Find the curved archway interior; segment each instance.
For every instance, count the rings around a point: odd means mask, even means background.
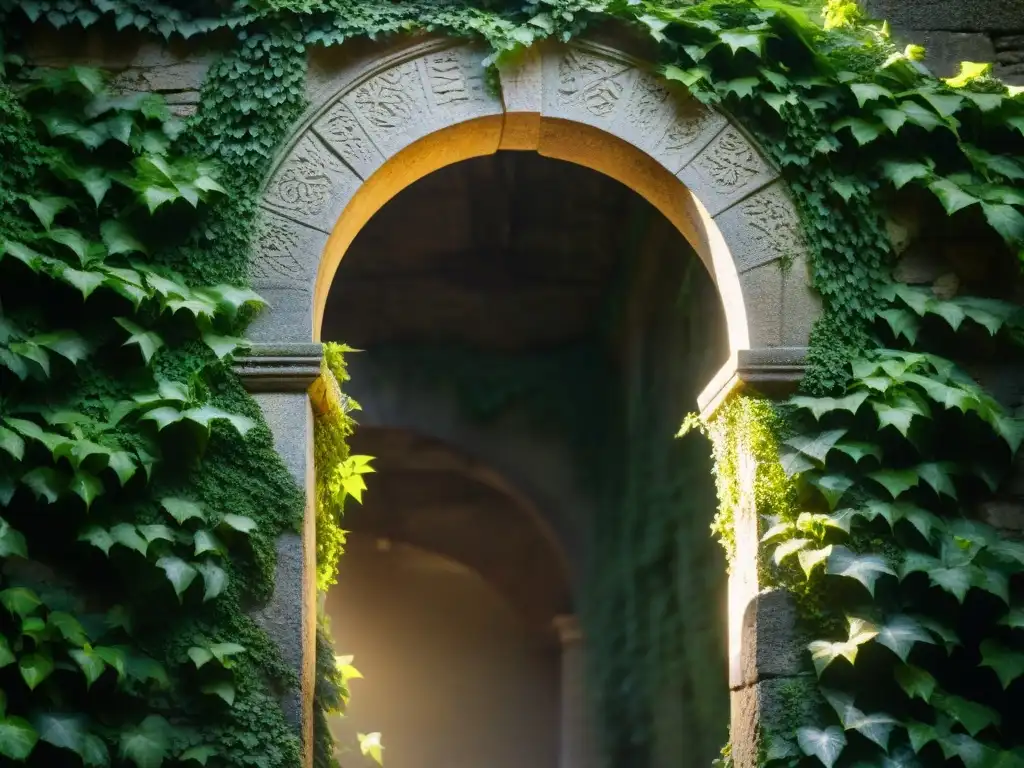
[[[387,601],[425,603],[418,583],[382,580],[375,568],[405,568],[408,545],[458,566],[485,584],[506,613],[492,611],[481,596],[431,602],[437,627],[417,630],[449,663],[449,683],[431,682],[442,701],[472,712],[458,685],[471,667],[500,690],[513,665],[532,657],[548,676],[532,677],[538,708],[558,690],[557,667],[536,659],[560,652],[552,621],[567,612],[591,613],[603,601],[618,615],[609,630],[598,616],[588,648],[603,665],[615,650],[614,626],[638,620],[650,607],[623,605],[621,585],[649,552],[631,537],[656,535],[665,567],[642,588],[660,593],[667,610],[651,643],[670,648],[662,681],[647,677],[642,726],[657,732],[644,747],[651,764],[671,764],[687,752],[712,757],[724,737],[726,702],[724,564],[706,529],[715,508],[704,448],[680,447],[673,435],[701,385],[726,355],[725,322],[717,292],[697,257],[668,220],[642,198],[605,175],[531,153],[503,152],[446,167],[403,190],[362,229],[342,262],[327,302],[323,335],[364,350],[350,357],[350,394],[363,405],[354,450],[380,456],[382,472],[370,481],[366,508],[352,514],[362,553],[342,568],[343,588],[328,598],[339,640],[367,644],[373,667],[406,665],[417,650],[392,641],[390,653],[405,654],[401,663],[385,662],[384,643],[371,643],[355,625],[379,628]],[[379,716],[403,735],[389,750],[389,763],[399,767],[418,765],[409,746],[431,730],[429,747],[449,760],[505,765],[507,731],[491,728],[496,717],[510,728],[540,728],[532,742],[547,749],[516,765],[555,766],[567,739],[598,737],[566,733],[566,712],[538,721],[517,695],[477,710],[489,737],[460,752],[458,735],[402,707],[390,710],[379,688],[367,713],[356,701],[355,718]],[[492,637],[475,623],[485,613],[496,626],[512,621],[519,651],[506,649],[510,630],[502,630],[504,659],[468,651],[466,632]],[[379,601],[342,597],[386,584],[393,590]],[[592,680],[596,699],[608,693],[609,680]],[[463,457],[456,462],[442,457],[438,445]],[[644,764],[635,754],[622,757],[628,764]],[[370,691],[375,669],[364,669]]]

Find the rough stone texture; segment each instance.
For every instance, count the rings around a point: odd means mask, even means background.
[[[309,746],[312,729],[312,690],[315,661],[315,535],[312,531],[315,517],[308,501],[302,533],[287,533],[278,540],[273,594],[267,604],[254,613],[254,618],[280,650],[284,662],[295,671],[300,681],[300,689],[283,693],[281,703],[288,722],[302,732],[304,749]],[[273,436],[275,448],[300,487],[308,488],[312,478],[312,416],[307,394],[301,393],[258,393],[254,395],[263,412]]]
[[[802,255],[784,266],[783,276],[781,345],[797,347],[807,343],[807,331],[822,313],[822,301],[817,292],[813,289],[810,262],[806,255]]]
[[[990,62],[996,60],[996,51],[991,37],[983,33],[948,32],[925,29],[909,29],[901,32],[902,37],[924,46],[926,50],[925,63],[937,77],[950,77],[959,72],[959,61]]]
[[[994,36],[994,44],[996,65],[994,69],[996,76],[1012,84],[1020,85],[1024,83],[1024,34]]]
[[[886,19],[901,29],[962,31],[1004,31],[1024,29],[1024,10],[1017,0],[866,0],[865,7],[872,16]]]
[[[769,262],[742,273],[740,279],[746,309],[750,343],[753,348],[782,346],[782,333],[780,312],[776,308],[781,306],[783,290],[783,271],[777,262]]]
[[[731,740],[733,764],[737,768],[756,768],[760,764],[758,758],[759,732],[771,732],[792,737],[795,724],[815,721],[820,699],[815,678],[802,676],[763,681],[733,692],[731,711]]]
[[[117,92],[150,92],[162,94],[171,106],[172,112],[184,117],[195,113],[199,102],[200,90],[208,68],[217,53],[186,42],[165,45],[139,34],[123,33],[114,39],[95,29],[84,31],[69,28],[61,31],[40,27],[33,29],[33,35],[28,43],[29,59],[34,65],[46,67],[65,67],[77,64],[86,64],[106,70],[112,74],[111,86]]]
[[[749,686],[767,679],[798,676],[805,671],[805,644],[798,635],[796,626],[797,614],[791,594],[779,589],[763,591],[749,603],[742,620],[741,653],[741,679],[729,681],[733,689]]]
[[[1019,500],[995,500],[981,504],[978,513],[981,520],[996,528],[1018,537],[1024,534],[1024,507]]]

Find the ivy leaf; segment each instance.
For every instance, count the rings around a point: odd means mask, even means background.
[[[964,566],[948,568],[944,567],[936,568],[927,571],[931,584],[940,588],[956,597],[958,601],[962,604],[972,584],[971,572]]]
[[[155,562],[157,566],[164,570],[167,578],[172,585],[180,602],[183,594],[199,573],[192,565],[177,557],[164,557]]]
[[[93,649],[93,652],[105,662],[109,666],[115,670],[119,679],[125,675],[126,667],[126,655],[122,648],[101,646]]]
[[[163,339],[153,331],[148,331],[126,318],[118,317],[113,319],[131,335],[122,345],[127,346],[135,343],[142,354],[144,362],[148,365],[152,357],[164,344]]]
[[[181,526],[187,520],[195,518],[205,522],[206,516],[200,505],[184,499],[173,497],[166,497],[161,499],[160,503],[164,510],[168,512]]]
[[[15,460],[19,461],[23,460],[25,444],[23,439],[16,433],[0,425],[0,450],[4,451]]]
[[[991,725],[999,725],[1001,721],[999,714],[988,707],[961,697],[940,692],[932,695],[932,703],[939,710],[945,713],[962,725],[972,737]]]
[[[169,406],[163,406],[146,412],[139,420],[153,421],[156,425],[159,432],[172,424],[179,422],[183,419],[183,412],[176,408]]]
[[[115,542],[109,531],[98,526],[90,526],[78,538],[79,541],[85,541],[102,550],[104,554],[109,555],[109,551]]]
[[[896,189],[900,189],[912,180],[929,178],[932,173],[932,169],[924,163],[887,160],[882,163],[883,175],[892,182]]]
[[[255,424],[252,420],[244,416],[230,413],[219,408],[207,405],[186,410],[181,413],[182,418],[189,420],[204,427],[208,432],[212,421],[221,419],[229,421],[239,435],[244,437]]]
[[[32,341],[60,355],[73,364],[76,364],[87,357],[91,351],[90,344],[80,335],[71,331],[62,331],[44,334],[33,337]]]
[[[851,83],[850,87],[854,94],[860,107],[863,108],[868,102],[884,98],[892,99],[893,95],[888,89],[883,86],[873,83]]]
[[[880,125],[874,123],[870,123],[861,118],[849,117],[835,122],[832,126],[832,130],[837,132],[843,128],[849,128],[852,134],[860,146],[864,146],[877,138],[881,135],[882,129]]]
[[[0,558],[17,557],[27,558],[27,554],[26,541],[24,535],[9,525],[7,521],[0,517]]]
[[[909,121],[928,131],[930,131],[944,124],[942,120],[932,111],[917,102],[910,100],[906,100],[900,103],[899,107]]]
[[[125,669],[128,677],[142,683],[152,681],[160,688],[165,690],[170,688],[170,682],[164,667],[156,661],[147,657],[132,654],[127,657]]]
[[[1024,653],[1007,648],[995,640],[987,639],[980,644],[982,659],[980,666],[991,668],[997,675],[1004,690],[1015,680],[1024,674]]]
[[[201,686],[201,692],[208,694],[215,695],[222,699],[229,707],[233,705],[235,697],[235,687],[232,682],[224,680],[209,682]]]
[[[201,669],[203,666],[214,658],[213,653],[206,648],[199,646],[192,646],[187,652],[188,655],[197,669]]]
[[[876,641],[892,651],[905,663],[910,652],[916,643],[935,644],[932,638],[912,617],[905,615],[898,615],[888,618],[884,624],[879,627]]]
[[[141,199],[146,203],[150,214],[153,214],[160,206],[178,199],[182,196],[177,190],[151,184],[147,184],[141,189],[140,194]]]
[[[173,531],[165,525],[161,524],[138,525],[138,529],[147,542],[151,543],[157,539],[171,542],[175,542],[175,536]]]
[[[82,234],[75,230],[64,228],[50,230],[46,236],[49,240],[65,246],[74,253],[82,265],[87,264],[90,248],[90,243]]]
[[[874,596],[874,591],[877,580],[881,575],[897,575],[882,558],[876,555],[856,555],[844,546],[834,546],[828,560],[825,573],[856,579]]]
[[[110,255],[126,253],[147,253],[145,246],[136,238],[132,234],[124,224],[117,220],[110,219],[102,222],[100,226],[101,237]]]
[[[85,766],[92,768],[106,768],[110,763],[110,757],[108,749],[105,743],[97,735],[88,733],[84,736],[81,756]]]
[[[69,650],[69,655],[73,658],[80,668],[85,676],[88,688],[101,677],[106,668],[105,662],[89,648],[82,648]]]
[[[893,426],[905,437],[907,436],[914,417],[925,414],[911,402],[905,400],[895,404],[872,402],[872,407],[875,411],[879,421],[879,427]]]
[[[22,482],[30,488],[38,499],[46,499],[47,503],[54,504],[66,487],[66,479],[56,470],[49,467],[38,467],[22,476]]]
[[[87,510],[91,509],[91,504],[96,498],[104,493],[104,488],[102,482],[94,475],[83,470],[77,470],[69,483],[69,489],[81,498],[85,504]]]
[[[228,581],[228,577],[226,571],[211,560],[208,559],[204,561],[193,563],[194,566],[203,578],[204,586],[204,594],[203,601],[206,602],[219,596],[227,585]]]
[[[257,528],[256,522],[249,517],[232,513],[227,513],[222,518],[221,523],[237,531],[248,534]]]
[[[934,619],[926,616],[914,615],[913,618],[923,627],[932,634],[932,636],[941,641],[945,647],[947,653],[951,652],[954,648],[961,645],[959,639],[954,631]]]
[[[19,668],[22,678],[30,690],[34,690],[41,683],[50,676],[54,669],[53,661],[49,656],[38,653],[21,656],[19,663]]]
[[[5,636],[0,636],[0,668],[3,668],[17,660],[10,648],[9,642]],[[0,695],[0,719],[2,717],[4,699]]]
[[[882,457],[882,449],[878,446],[872,443],[856,441],[846,441],[835,444],[835,449],[847,455],[857,463],[867,456],[872,456],[877,460],[881,461]]]
[[[842,729],[836,726],[832,726],[823,730],[808,727],[797,729],[797,740],[801,750],[806,755],[817,757],[826,768],[832,768],[848,742]]]
[[[763,37],[759,34],[741,29],[721,32],[718,36],[731,50],[734,55],[744,48],[759,57],[762,55],[763,45]]]
[[[50,229],[55,218],[60,212],[69,206],[74,205],[68,197],[48,196],[47,197],[37,198],[29,197],[25,200],[42,225],[46,230]]]
[[[991,227],[997,231],[1007,242],[1014,243],[1024,242],[1024,216],[1015,208],[1009,205],[982,202],[981,206],[985,217]]]
[[[50,613],[47,618],[47,624],[57,630],[61,636],[69,643],[80,647],[85,646],[88,642],[88,638],[80,622],[72,615],[64,611],[55,610]]]
[[[784,472],[788,478],[815,468],[815,464],[808,457],[796,450],[788,450],[784,448],[780,453],[780,463]]]
[[[975,197],[966,192],[949,179],[939,178],[929,183],[928,187],[940,200],[947,214],[951,216],[955,213],[980,201]]]
[[[213,533],[207,530],[199,530],[194,533],[194,554],[197,556],[207,552],[224,553],[225,549],[222,543],[216,537]]]
[[[825,499],[828,505],[830,510],[834,510],[844,494],[854,485],[853,480],[845,475],[831,474],[809,480],[821,493]]]
[[[810,545],[813,541],[803,538],[797,538],[784,541],[777,546],[773,554],[773,559],[776,564],[780,565],[789,557]]]
[[[861,391],[840,398],[799,396],[791,398],[790,402],[796,407],[810,411],[816,420],[820,420],[822,416],[834,411],[847,411],[855,415],[860,407],[868,397],[868,393]]]
[[[879,470],[874,472],[868,473],[868,477],[885,487],[894,500],[906,491],[918,485],[920,477],[912,470]]]
[[[919,698],[928,703],[937,686],[936,680],[930,673],[916,666],[904,664],[895,668],[895,677],[902,690],[911,698]]]
[[[110,534],[114,542],[137,552],[145,558],[148,548],[148,543],[139,533],[135,526],[127,523],[118,523],[110,529]]]
[[[204,333],[202,336],[203,341],[214,353],[219,360],[234,354],[237,349],[246,349],[250,347],[250,343],[246,339],[235,337],[223,336],[211,333]]]
[[[1024,608],[1019,607],[1009,610],[1006,616],[999,621],[1000,625],[1008,627],[1012,629],[1024,629]]]
[[[129,759],[139,768],[161,768],[168,754],[170,743],[169,735],[170,727],[165,719],[157,715],[150,715],[136,728],[122,731],[119,746],[119,756],[122,760]]]
[[[823,464],[829,452],[846,433],[847,429],[837,429],[822,432],[813,436],[799,435],[784,442],[785,446],[790,446],[799,452],[813,459],[819,463]]]
[[[730,80],[724,83],[720,87],[720,91],[724,94],[735,93],[738,98],[748,98],[752,96],[755,88],[761,83],[756,77],[744,77]]]
[[[935,110],[942,117],[949,117],[956,113],[963,106],[964,98],[956,94],[946,94],[933,91],[925,91],[919,90],[918,92]]]
[[[25,720],[19,717],[13,716],[6,717],[0,716],[0,755],[16,761],[25,761],[32,752],[38,740],[38,735],[33,727]]]
[[[199,763],[205,767],[209,758],[218,754],[216,747],[205,745],[200,745],[189,748],[180,755],[178,759],[183,762],[188,761],[194,761]]]
[[[888,742],[893,729],[900,724],[895,718],[885,713],[878,712],[867,714],[858,712],[858,716],[852,717],[846,724],[847,730],[855,730],[868,739],[879,745],[884,750],[888,750]]]
[[[220,285],[204,290],[204,293],[210,296],[218,307],[226,309],[231,315],[235,315],[244,305],[251,304],[259,306],[266,304],[264,300],[252,290],[228,285]]]
[[[830,545],[823,548],[812,550],[804,550],[799,553],[798,558],[802,569],[808,579],[815,568],[826,561],[831,553],[832,546]]]
[[[375,762],[379,765],[383,765],[383,760],[382,753],[384,748],[381,742],[381,735],[379,732],[367,733],[369,734],[358,733],[357,737],[362,755],[370,757]]]
[[[959,73],[956,76],[948,78],[944,78],[944,82],[949,86],[953,88],[963,88],[971,82],[986,75],[992,70],[992,63],[981,63],[965,61],[960,63]]]
[[[87,299],[95,290],[103,284],[105,280],[105,276],[98,272],[80,270],[67,267],[60,270],[60,279],[77,289],[82,295],[83,299]]]
[[[125,451],[115,451],[110,454],[108,461],[108,467],[115,472],[122,487],[133,477],[137,470],[137,466],[135,461],[131,454]]]
[[[85,724],[83,716],[63,714],[48,713],[37,715],[33,720],[33,724],[41,740],[59,748],[68,750],[80,755],[83,751],[85,731]]]
[[[880,118],[893,135],[897,134],[900,128],[907,122],[908,116],[906,112],[902,109],[883,108],[875,110],[875,115]]]

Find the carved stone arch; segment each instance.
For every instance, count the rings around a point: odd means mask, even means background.
[[[483,62],[486,52],[462,41],[418,38],[395,47],[370,46],[312,66],[308,86],[311,104],[268,175],[260,200],[261,212],[250,264],[253,286],[270,304],[249,329],[254,355],[240,361],[240,372],[262,406],[279,452],[308,496],[303,533],[284,535],[278,543],[274,595],[258,616],[301,679],[301,689],[283,697],[284,711],[307,745],[311,744],[315,622],[315,539],[312,484],[312,415],[307,389],[320,373],[319,325],[334,274],[349,245],[373,214],[409,184],[449,164],[503,150],[527,150],[590,167],[629,186],[664,214],[688,240],[714,280],[725,310],[731,359],[701,395],[700,406],[709,407],[738,380],[766,383],[798,379],[812,324],[821,306],[810,285],[808,249],[797,213],[778,171],[730,116],[697,103],[685,90],[654,76],[642,62],[613,47],[592,42],[539,46],[500,70],[501,95],[486,86]],[[760,596],[757,578],[757,524],[750,509],[737,515],[737,549],[730,578],[730,686],[733,691],[733,753],[737,766],[750,768],[757,763],[757,724],[764,716],[776,678],[800,675],[797,651],[785,656],[787,618]]]
[[[716,284],[725,309],[731,356],[722,384],[740,367],[767,364],[785,378],[801,357],[821,304],[810,286],[808,251],[800,220],[778,172],[741,128],[724,113],[700,104],[684,90],[651,73],[641,62],[611,47],[590,42],[540,46],[500,71],[501,96],[487,87],[483,62],[486,52],[469,44],[442,39],[417,42],[313,73],[312,104],[269,175],[261,199],[262,215],[251,264],[252,283],[271,305],[251,328],[253,341],[275,343],[317,341],[324,303],[337,266],[357,232],[384,203],[413,181],[448,164],[505,149],[529,150],[594,168],[630,186],[666,215],[694,247]]]

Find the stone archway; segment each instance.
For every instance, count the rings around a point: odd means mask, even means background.
[[[239,364],[242,373],[264,410],[278,446],[300,484],[311,487],[311,413],[305,390],[319,374],[319,325],[328,289],[349,244],[375,212],[409,184],[446,165],[505,149],[530,151],[587,166],[626,184],[660,210],[690,242],[715,283],[725,309],[731,359],[700,396],[701,407],[712,405],[738,381],[771,384],[798,380],[811,326],[821,307],[809,283],[808,253],[798,216],[778,172],[743,131],[724,114],[701,105],[684,91],[660,80],[627,54],[595,42],[543,47],[500,69],[501,97],[485,86],[482,50],[448,40],[420,41],[313,68],[309,86],[312,104],[266,180],[251,266],[253,286],[270,304],[249,330],[255,352]],[[312,513],[303,534],[283,538],[279,546],[277,586],[264,622],[301,674],[303,688],[286,707],[308,740],[311,734],[312,644],[314,629]],[[741,694],[759,679],[745,666],[750,653],[760,654],[757,638],[742,626],[758,620],[756,554],[744,535],[730,582],[730,685]]]

